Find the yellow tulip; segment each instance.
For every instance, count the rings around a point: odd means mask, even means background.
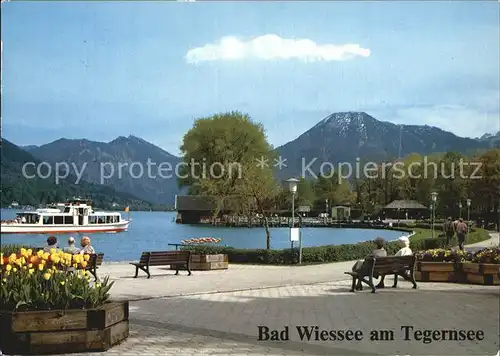
[[[89,261],[90,257],[91,256],[87,254],[86,253],[83,257],[85,261]]]
[[[64,286],[65,282],[66,281],[61,281],[60,284]]]
[[[33,266],[32,262],[31,264],[30,262],[28,265],[29,268],[32,268]]]
[[[52,262],[56,263],[56,264],[60,262],[60,257],[56,256],[53,256],[52,258]]]
[[[3,257],[4,256],[0,257],[0,265],[4,265],[4,261]]]
[[[44,254],[43,252],[43,259],[46,260],[47,260],[50,255],[50,254],[45,252]]]
[[[12,268],[13,267],[9,264],[7,264],[6,267],[6,271],[8,271],[9,272]]]
[[[87,266],[87,262],[86,261],[82,261],[81,264],[82,268],[86,268]]]
[[[15,255],[14,253],[10,255],[8,259],[9,261],[9,263],[14,263],[17,259],[16,253]]]
[[[38,250],[37,253],[37,257],[42,258],[44,255],[44,251],[42,250]]]
[[[54,248],[51,248],[50,250],[50,254],[56,254],[57,252],[58,251]]]
[[[43,273],[43,277],[45,280],[49,280],[51,278],[51,274],[49,273],[45,273],[44,275]]]
[[[33,252],[32,249],[28,249],[27,251],[27,255],[30,256],[32,256]]]
[[[17,272],[17,268],[15,267],[14,266],[12,270],[14,273]]]
[[[4,277],[2,281],[5,282],[8,280],[5,278]]]
[[[38,267],[38,268],[41,272],[42,270],[43,272],[44,266],[43,264],[39,264]]]
[[[28,272],[30,275],[34,273],[34,269],[32,268],[31,267],[28,271]]]

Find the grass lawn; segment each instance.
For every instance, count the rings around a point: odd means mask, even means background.
[[[480,228],[474,228],[474,231],[469,234],[466,239],[466,244],[471,244],[483,241],[490,239],[490,236],[488,231],[484,229]],[[410,239],[416,241],[429,238],[433,237],[432,236],[432,230],[419,228],[414,228],[415,234]],[[442,232],[438,231],[435,231],[435,238]],[[454,244],[458,245],[456,237],[453,238]]]

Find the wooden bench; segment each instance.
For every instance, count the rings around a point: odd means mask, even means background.
[[[377,276],[394,274],[395,278],[394,287],[397,287],[397,276],[401,276],[406,280],[410,281],[413,285],[413,289],[418,288],[414,276],[414,272],[416,264],[416,257],[413,255],[409,256],[401,256],[379,257],[377,258],[373,257],[369,257],[365,259],[361,270],[357,272],[344,272],[352,277],[352,286],[350,291],[354,292],[356,288],[356,285],[361,286],[361,281],[369,285],[374,293],[376,289],[373,280],[374,276]]]
[[[97,270],[102,264],[104,256],[104,253],[100,253],[98,254],[90,254],[90,257],[86,267],[85,266],[85,270],[91,273],[97,282]]]
[[[151,277],[149,269],[150,266],[165,266],[176,265],[176,271],[175,275],[179,275],[179,267],[185,267],[189,275],[191,275],[190,265],[191,257],[191,251],[185,251],[165,251],[143,252],[140,259],[139,263],[129,263],[136,267],[135,275],[134,278],[137,278],[139,270],[140,269],[147,273],[149,279]]]

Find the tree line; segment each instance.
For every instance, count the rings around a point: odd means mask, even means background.
[[[369,214],[375,214],[393,200],[415,200],[427,206],[431,204],[431,192],[438,192],[437,214],[458,216],[460,201],[465,207],[466,199],[471,199],[473,210],[478,214],[499,214],[500,206],[500,149],[494,149],[470,158],[456,152],[438,153],[425,157],[415,154],[396,160],[381,162],[367,175],[347,180],[340,179],[338,174],[331,174],[327,177],[320,176],[315,180],[299,179],[296,205],[307,205],[318,211],[325,211],[327,205],[350,204]],[[186,167],[185,178],[179,180],[180,185],[189,187],[189,194],[203,195],[215,201],[217,208],[213,213],[217,216],[223,207],[237,214],[259,213],[263,218],[269,245],[270,235],[267,218],[272,211],[291,209],[291,195],[285,182],[276,180],[272,167],[256,165],[256,158],[264,158],[271,162],[277,156],[267,139],[264,128],[261,124],[252,120],[249,115],[238,112],[228,112],[198,119],[184,137],[181,150]],[[223,168],[235,162],[239,163],[240,175],[224,173]],[[208,166],[219,167],[208,174],[203,174],[201,166],[194,166],[191,162],[204,162]]]

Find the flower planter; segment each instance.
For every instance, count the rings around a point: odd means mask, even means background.
[[[459,263],[441,262],[424,262],[420,261],[418,264],[418,269],[415,273],[415,280],[423,282],[444,282],[465,283],[487,285],[500,285],[500,265],[496,264],[483,264],[468,262]]]
[[[216,255],[191,255],[191,270],[215,270],[228,269],[228,254],[218,254]]]
[[[221,270],[228,269],[229,264],[228,261],[228,254],[212,254],[214,255],[206,254],[192,254],[191,257],[190,269],[194,271],[207,270]],[[175,269],[175,266],[170,266],[170,269]]]
[[[55,354],[96,351],[105,351],[129,337],[129,304],[127,300],[122,302],[110,302],[98,308],[85,310],[60,310],[16,312],[6,311],[0,311],[0,349],[6,354]]]

